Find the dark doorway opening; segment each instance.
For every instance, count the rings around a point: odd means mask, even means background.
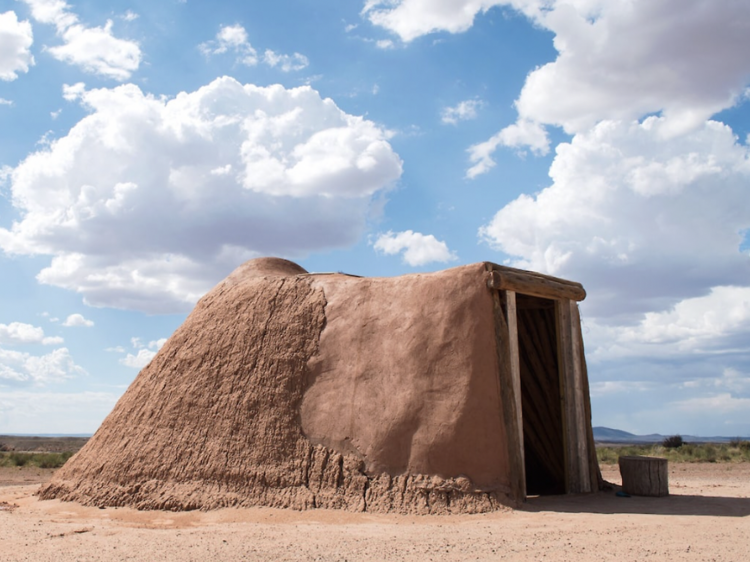
[[[558,356],[555,304],[553,300],[517,294],[516,298],[523,427],[526,483],[526,495],[561,494],[566,492],[563,438],[563,424]]]

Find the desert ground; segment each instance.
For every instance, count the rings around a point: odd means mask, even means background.
[[[0,468],[0,560],[7,561],[223,560],[338,561],[554,561],[661,560],[733,562],[750,560],[750,463],[671,464],[669,498],[617,497],[612,490],[591,495],[531,497],[522,509],[468,516],[390,516],[319,510],[301,512],[263,508],[218,510],[210,512],[139,512],[129,508],[98,509],[57,501],[40,501],[34,495],[40,484],[50,478],[54,470],[31,468]],[[619,485],[618,466],[603,466],[604,479]]]

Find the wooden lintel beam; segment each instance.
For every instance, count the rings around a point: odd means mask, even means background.
[[[552,279],[546,276],[514,270],[501,271],[493,270],[488,272],[487,285],[489,289],[511,291],[537,297],[549,299],[581,301],[585,299],[586,293],[582,286],[578,283]]]

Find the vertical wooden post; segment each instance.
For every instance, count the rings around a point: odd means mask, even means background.
[[[581,344],[577,323],[580,322],[576,303],[568,299],[561,299],[556,301],[558,352],[563,419],[563,432],[566,473],[566,487],[568,493],[583,493],[592,491],[588,455],[588,445],[583,398],[583,359],[580,355]]]
[[[509,336],[510,366],[515,407],[516,421],[518,437],[518,442],[520,445],[520,457],[522,469],[521,473],[522,483],[521,485],[524,492],[524,499],[526,490],[525,469],[525,460],[523,426],[522,398],[522,394],[520,375],[520,366],[517,315],[516,296],[515,291],[505,291],[506,313],[506,319],[508,327]]]
[[[591,419],[592,418],[591,411],[590,392],[583,340],[582,324],[578,307],[574,302],[575,312],[575,321],[578,324],[574,326],[578,337],[579,347],[577,352],[581,361],[582,383],[582,390],[584,417],[587,439],[586,438],[590,481],[590,491],[598,491],[603,485],[603,481],[597,457]]]
[[[516,397],[513,369],[511,365],[511,340],[515,340],[516,358],[518,347],[517,332],[515,338],[511,338],[507,317],[507,303],[503,303],[500,291],[492,289],[493,310],[495,329],[496,350],[498,363],[498,392],[502,410],[502,422],[505,429],[507,438],[511,494],[513,498],[520,502],[526,499],[525,466],[523,456],[523,444],[520,407],[520,394]],[[512,316],[515,321],[515,312]]]
[[[573,389],[575,396],[575,422],[576,430],[575,434],[576,456],[579,470],[578,483],[579,492],[584,493],[592,492],[590,471],[586,411],[584,400],[584,372],[585,359],[582,355],[583,347],[581,337],[579,309],[575,301],[569,300],[568,305],[570,312],[571,353],[573,357]]]

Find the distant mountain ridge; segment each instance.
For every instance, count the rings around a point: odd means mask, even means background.
[[[593,428],[594,439],[596,442],[615,443],[660,443],[668,436],[659,434],[637,435],[621,430],[598,426]],[[681,435],[685,442],[710,443],[727,443],[738,437],[712,436],[704,437],[703,436]],[[740,439],[746,440],[750,440],[748,437],[740,437]]]

